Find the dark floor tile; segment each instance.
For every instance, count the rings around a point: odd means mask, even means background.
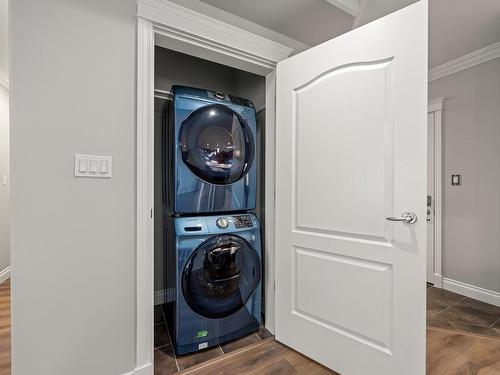
[[[460,359],[463,355],[479,338],[466,335],[461,335],[457,333],[440,330],[427,329],[427,359],[426,363],[427,367],[427,374],[438,375],[460,375],[471,374],[471,372],[465,372],[453,373],[447,372],[447,368],[454,362]]]
[[[452,325],[454,329],[460,332],[464,332],[469,333],[481,335],[496,338],[500,338],[500,330],[495,330],[494,328],[482,327],[473,325],[469,325],[460,323],[455,323],[451,322],[450,324]]]
[[[167,345],[159,349],[155,349],[154,354],[154,375],[168,375],[177,373],[178,371],[175,359],[173,353],[171,345]]]
[[[496,317],[496,320],[500,319],[500,307],[480,301],[470,298],[466,297],[462,302],[463,305],[466,305],[471,307],[475,309],[476,310],[484,312]]]
[[[500,334],[500,319],[494,324],[493,324],[491,328],[496,331],[496,332]]]
[[[221,348],[224,353],[228,353],[238,349],[240,349],[248,346],[262,341],[260,337],[255,333],[246,336],[227,343],[221,345]]]
[[[271,332],[270,332],[263,326],[262,325],[257,333],[259,337],[263,340],[265,339],[273,336]]]
[[[217,346],[212,348],[201,351],[194,353],[176,357],[178,366],[180,371],[182,371],[188,368],[215,358],[223,354],[221,347]]]
[[[165,323],[161,324],[155,325],[154,330],[154,347],[157,348],[167,345],[171,344],[167,328]]]
[[[427,311],[427,327],[432,328],[438,328],[445,329],[454,330],[454,327],[445,319],[440,317],[440,314],[436,312],[432,311]]]
[[[456,304],[439,314],[440,318],[448,320],[451,323],[456,323],[479,326],[489,328],[497,321],[500,316],[500,308],[492,305],[468,298],[465,299]]]
[[[460,300],[464,299],[464,296],[439,288],[432,287],[427,289],[427,310],[434,312],[439,312],[449,307],[454,304],[458,303]]]
[[[270,364],[259,369],[259,375],[290,375],[299,373],[297,369],[286,359],[282,359],[275,362],[270,363]]]
[[[154,325],[164,323],[164,319],[162,311],[161,305],[155,305],[154,308]]]

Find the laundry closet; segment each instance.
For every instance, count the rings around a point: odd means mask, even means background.
[[[191,353],[236,339],[258,330],[265,321],[264,264],[266,251],[264,246],[265,160],[265,77],[161,47],[155,46],[154,68],[154,284],[155,322],[162,319],[166,321],[176,355]]]

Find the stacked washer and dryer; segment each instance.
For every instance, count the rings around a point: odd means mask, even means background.
[[[256,115],[252,101],[218,92],[175,85],[172,89],[173,104],[164,117],[164,189],[167,288],[175,291],[167,318],[176,354],[183,354],[203,349],[238,338],[259,329],[261,317],[261,281],[262,271],[260,226],[256,215],[250,212],[255,209],[257,188],[256,138]]]

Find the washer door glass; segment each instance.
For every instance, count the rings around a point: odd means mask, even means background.
[[[182,123],[180,131],[180,139],[182,158],[191,171],[204,181],[214,184],[232,184],[245,176],[249,170],[254,158],[254,140],[248,125],[243,117],[226,106],[218,104],[212,104],[198,109],[190,114]]]
[[[192,310],[204,317],[215,319],[229,316],[242,309],[260,283],[261,269],[260,258],[256,250],[244,239],[235,235],[222,235],[210,238],[201,244],[191,255],[187,262],[182,275],[182,288],[185,299]]]

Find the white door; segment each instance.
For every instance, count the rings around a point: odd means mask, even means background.
[[[399,11],[283,61],[277,66],[276,137],[276,339],[343,375],[423,375],[425,371],[425,252],[426,242],[427,64],[427,1],[423,0]],[[386,217],[401,217],[404,212],[413,212],[418,218],[415,223],[388,221]]]
[[[435,116],[433,112],[428,113],[428,157],[427,162],[428,166],[427,187],[427,211],[426,215],[427,225],[427,267],[426,265],[427,273],[427,282],[434,284],[434,257],[435,235],[434,227],[435,219],[435,178],[434,163],[435,147],[435,136],[434,138],[435,130]]]

